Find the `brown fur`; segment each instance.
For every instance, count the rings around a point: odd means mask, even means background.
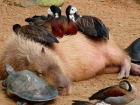
[[[60,58],[48,48],[45,48],[41,45],[40,44],[30,40],[24,38],[20,36],[13,35],[8,42],[3,53],[2,57],[0,61],[1,65],[0,63],[0,77],[1,79],[5,79],[7,76],[7,74],[5,70],[5,64],[7,63],[11,65],[16,71],[25,70],[25,69],[30,70],[35,73],[39,76],[43,78],[51,84],[60,90],[62,92],[58,92],[63,95],[68,94],[70,82],[69,79],[68,79],[62,74],[61,69],[63,69],[63,65],[62,67]],[[65,89],[62,89],[63,88]]]

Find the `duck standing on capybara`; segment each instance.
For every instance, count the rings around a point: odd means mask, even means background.
[[[59,93],[63,91],[63,95],[67,93],[70,88],[69,89],[70,85],[68,78],[72,81],[78,81],[88,79],[95,76],[100,73],[117,73],[119,72],[118,78],[128,77],[130,72],[130,70],[135,74],[140,75],[140,66],[135,64],[131,63],[130,58],[113,40],[112,36],[110,34],[110,40],[106,40],[105,38],[101,38],[91,39],[88,37],[79,32],[75,35],[71,36],[65,36],[61,39],[59,44],[54,44],[49,48],[42,48],[42,45],[15,35],[12,35],[15,37],[11,37],[6,46],[4,51],[0,62],[1,64],[0,69],[1,79],[2,79],[6,78],[5,65],[7,63],[9,64],[17,71],[25,69],[31,70],[59,89]]]

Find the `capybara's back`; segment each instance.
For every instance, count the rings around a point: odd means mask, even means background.
[[[10,64],[15,70],[15,71],[26,70],[24,69],[29,70],[35,73],[39,76],[43,78],[52,85],[57,86],[55,87],[59,88],[59,85],[66,87],[68,87],[70,82],[62,73],[63,67],[59,58],[50,48],[47,48],[42,45],[38,43],[25,38],[21,36],[12,35],[8,41],[2,55],[1,54],[0,65],[0,79],[5,79],[7,76],[6,69],[5,71],[5,66],[6,64]]]

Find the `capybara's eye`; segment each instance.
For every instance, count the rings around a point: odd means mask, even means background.
[[[64,88],[62,87],[57,87],[61,90]]]
[[[35,71],[37,75],[41,75],[40,74],[42,75],[42,73],[36,70]]]

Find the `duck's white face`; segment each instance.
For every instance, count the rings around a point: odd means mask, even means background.
[[[55,13],[54,17],[56,18],[60,18],[59,17],[58,13]]]
[[[74,15],[69,15],[69,19],[73,21],[75,21]]]
[[[50,8],[49,7],[47,11],[48,15],[54,16],[54,15]]]
[[[121,88],[128,90],[131,88],[131,87],[132,86],[127,83],[129,82],[121,81],[119,85]]]
[[[77,12],[77,8],[73,6],[72,6],[70,10],[70,14],[72,15],[76,13]]]

